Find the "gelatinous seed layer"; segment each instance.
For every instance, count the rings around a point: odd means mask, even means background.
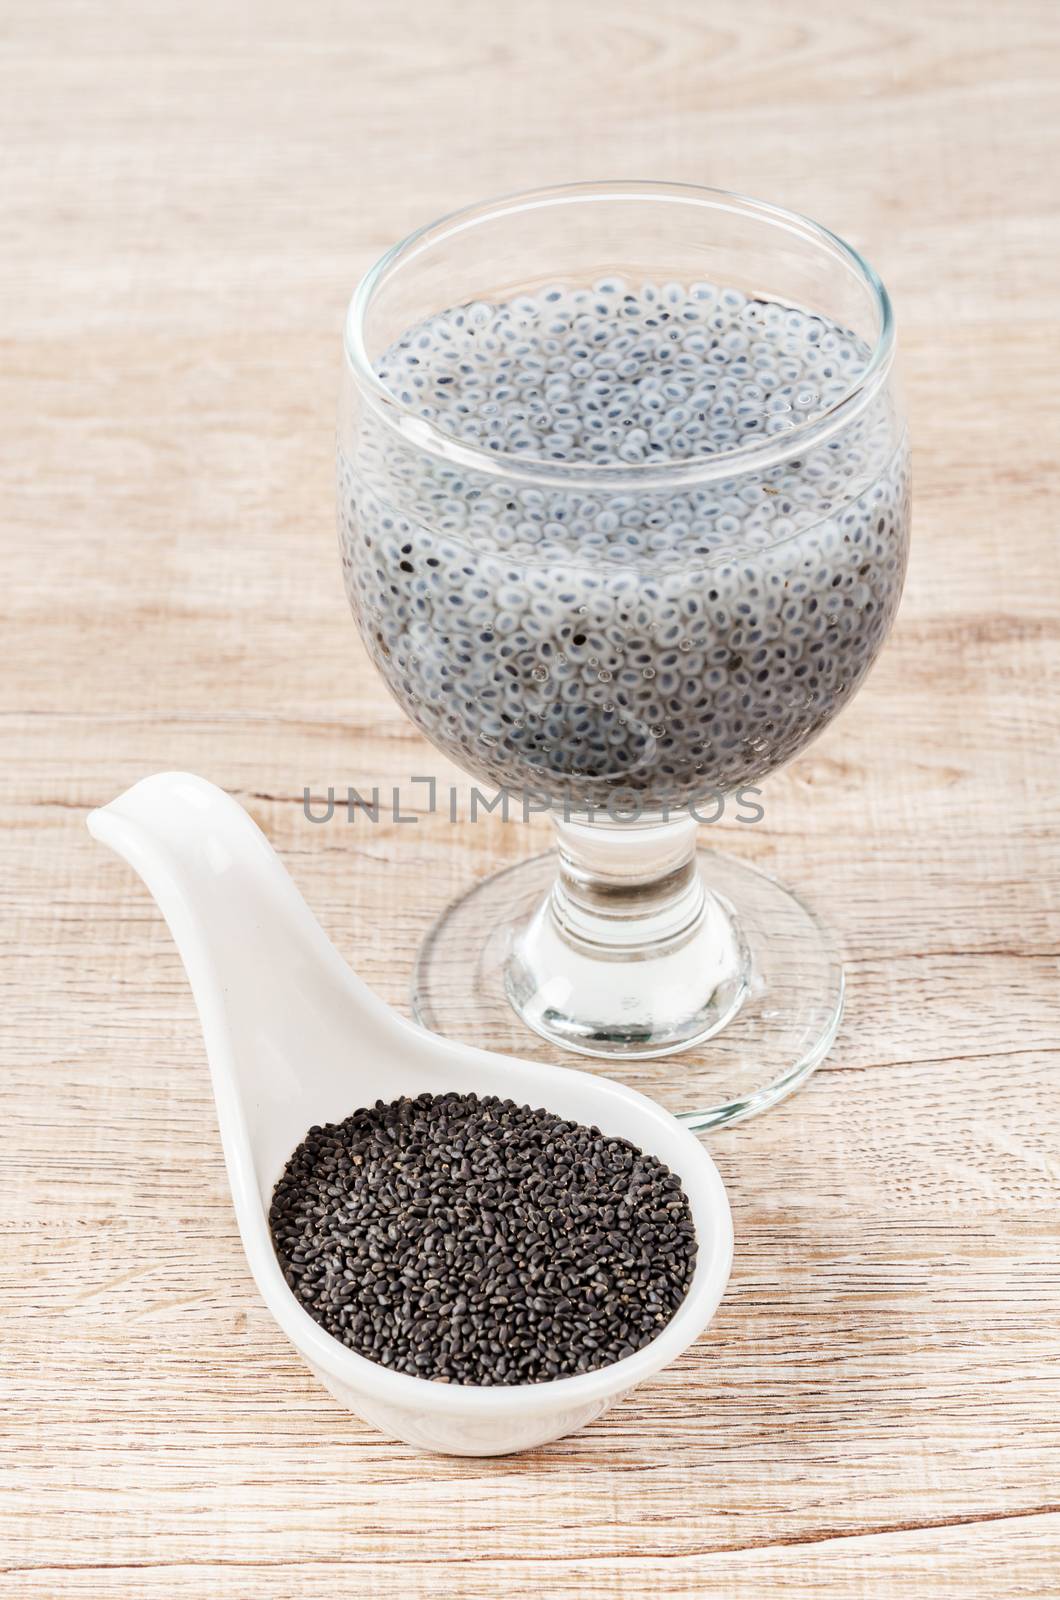
[[[535,297],[457,308],[411,329],[379,361],[378,375],[398,399],[451,438],[498,458],[496,474],[395,441],[370,415],[340,456],[340,532],[350,601],[374,660],[397,699],[430,738],[476,777],[590,805],[627,790],[651,807],[675,806],[754,782],[802,748],[852,694],[878,652],[896,610],[907,561],[908,455],[884,394],[802,456],[709,482],[669,485],[614,476],[600,486],[586,469],[687,463],[775,438],[835,406],[865,369],[870,351],[853,333],[807,313],[707,285],[653,287],[608,280],[590,290],[550,289]],[[582,469],[581,480],[532,482],[505,474],[504,466],[525,461]]]
[[[624,1140],[509,1100],[453,1093],[376,1103],[338,1124],[312,1128],[289,1161],[271,1200],[270,1223],[275,1248],[290,1288],[313,1318],[349,1348],[396,1371],[437,1381],[481,1385],[529,1383],[584,1373],[631,1355],[657,1335],[682,1303],[695,1270],[696,1242],[690,1210],[679,1180],[661,1162]]]

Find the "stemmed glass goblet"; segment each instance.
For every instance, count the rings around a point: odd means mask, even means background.
[[[394,697],[432,743],[512,805],[551,811],[559,847],[479,884],[443,915],[421,948],[414,984],[415,1012],[428,1027],[516,1050],[520,1021],[566,1052],[633,1061],[689,1051],[683,1078],[698,1085],[688,1120],[705,1127],[759,1111],[795,1087],[827,1053],[840,1019],[844,980],[833,937],[795,895],[749,864],[697,845],[699,825],[727,804],[755,816],[760,780],[804,748],[855,693],[888,634],[904,582],[909,526],[908,445],[893,374],[894,331],[887,293],[869,264],[829,231],[791,212],[719,191],[655,183],[608,183],[538,191],[474,207],[423,228],[387,253],[357,287],[346,322],[339,438],[339,531],[347,593],[368,652]]]

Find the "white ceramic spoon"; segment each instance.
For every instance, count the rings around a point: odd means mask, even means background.
[[[164,772],[145,779],[88,818],[88,830],[136,869],[165,916],[188,973],[205,1037],[229,1182],[246,1256],[261,1294],[277,1322],[334,1397],[380,1430],[424,1449],[464,1455],[491,1455],[525,1449],[561,1436],[596,1418],[615,1399],[681,1353],[707,1326],[721,1298],[730,1272],[733,1236],[729,1204],[715,1165],[699,1141],[653,1101],[600,1075],[508,1058],[430,1034],[397,1015],[355,976],[323,932],[263,834],[236,801],[199,776]],[[475,1091],[538,1106],[620,1137],[661,1158],[681,1179],[691,1205],[700,1251],[689,1294],[672,1320],[651,1343],[618,1363],[581,1375],[538,1384],[488,1387],[440,1385],[385,1369],[341,1345],[303,1310],[284,1280],[270,1241],[267,1214],[273,1187],[287,1159],[312,1124],[342,1120],[359,1106],[423,1092]]]

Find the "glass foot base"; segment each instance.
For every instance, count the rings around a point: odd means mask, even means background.
[[[835,939],[795,895],[754,866],[706,848],[694,857],[708,895],[708,927],[658,958],[634,964],[557,944],[542,908],[556,878],[556,854],[550,851],[487,878],[449,907],[423,940],[413,975],[413,1012],[418,1022],[435,1032],[516,1056],[556,1060],[569,1053],[603,1059],[611,1072],[659,1101],[697,1130],[756,1115],[792,1092],[820,1063],[835,1038],[843,1006],[843,974]],[[537,968],[561,976],[539,986],[534,975]],[[629,1015],[616,1026],[616,992]],[[578,1016],[567,1003],[577,995]],[[602,1017],[594,1021],[594,994]]]

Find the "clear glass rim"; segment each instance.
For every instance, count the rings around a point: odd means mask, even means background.
[[[708,187],[650,180],[613,180],[553,186],[515,193],[473,204],[424,224],[386,251],[362,277],[351,298],[344,325],[344,355],[358,390],[376,415],[410,446],[457,466],[509,483],[540,487],[663,490],[706,484],[783,465],[828,440],[866,409],[887,380],[894,357],[894,317],[888,292],[872,265],[840,236],[802,214],[731,191]],[[756,218],[817,246],[841,261],[869,292],[878,316],[878,332],[868,361],[858,377],[830,407],[784,433],[760,438],[732,449],[670,463],[562,463],[495,452],[466,443],[444,432],[397,398],[376,375],[366,349],[363,329],[373,299],[391,272],[442,241],[486,221],[539,208],[619,200],[652,201],[700,206]]]

